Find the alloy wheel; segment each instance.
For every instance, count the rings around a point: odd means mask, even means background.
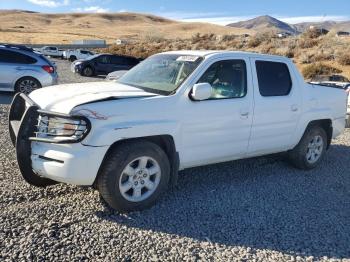
[[[119,190],[122,196],[127,200],[133,202],[139,202],[144,200],[150,197],[156,190],[159,184],[161,176],[161,170],[159,164],[152,157],[145,156],[135,159],[128,164],[127,164],[122,173],[119,180]]]

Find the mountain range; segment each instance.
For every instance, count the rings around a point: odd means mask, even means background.
[[[297,33],[301,33],[312,26],[329,30],[344,31],[350,31],[350,21],[337,22],[333,21],[313,22],[305,22],[294,24],[289,24],[268,15],[260,16],[255,18],[244,21],[229,24],[226,26],[237,28],[242,28],[253,30],[258,32],[272,30],[276,32],[288,32],[293,34]]]

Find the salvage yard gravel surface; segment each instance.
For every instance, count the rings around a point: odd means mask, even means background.
[[[8,105],[0,105],[0,261],[79,261],[83,260],[100,261],[230,261],[238,260],[273,261],[310,261],[314,260],[343,261],[350,261],[350,129],[334,141],[323,162],[319,167],[311,171],[300,171],[289,166],[280,155],[231,162],[190,169],[180,172],[178,187],[169,190],[150,210],[126,214],[121,214],[108,208],[100,198],[98,192],[90,188],[60,184],[43,189],[30,186],[23,181],[16,163],[15,151],[11,145],[7,128],[7,117]]]

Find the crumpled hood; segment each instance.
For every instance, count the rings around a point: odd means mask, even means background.
[[[68,114],[75,107],[82,104],[112,98],[130,98],[139,97],[156,96],[157,94],[146,92],[141,89],[113,82],[91,82],[87,83],[71,84],[58,85],[39,89],[32,92],[29,96],[35,103],[39,105],[41,109]]]

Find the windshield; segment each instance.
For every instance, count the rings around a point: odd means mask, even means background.
[[[146,91],[168,95],[174,92],[187,78],[196,68],[200,64],[203,59],[198,56],[174,54],[161,54],[150,57],[129,71],[118,80],[119,83],[129,85],[143,89]]]

